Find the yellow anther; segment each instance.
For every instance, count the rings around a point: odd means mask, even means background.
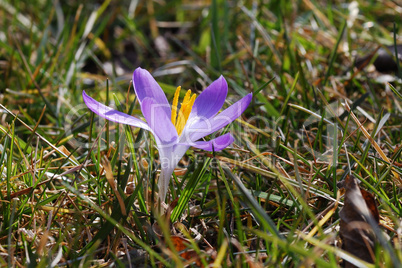
[[[178,101],[180,93],[181,87],[182,86],[178,86],[175,92],[172,107],[171,120],[174,126],[175,124],[176,126],[177,111]]]
[[[191,90],[188,90],[181,104],[181,107],[179,112],[177,112],[178,99],[181,87],[178,87],[176,90],[172,106],[172,111],[171,118],[172,122],[176,129],[179,136],[181,134],[188,119],[192,109],[194,102],[195,102],[196,94],[191,95]]]

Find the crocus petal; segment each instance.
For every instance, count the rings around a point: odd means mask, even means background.
[[[193,118],[207,119],[212,117],[216,115],[222,107],[225,101],[227,95],[228,87],[227,83],[223,76],[221,76],[211,84],[204,90],[202,92],[196,99],[192,108],[191,115],[190,113],[189,120]]]
[[[174,169],[174,166],[172,169],[171,167],[167,169],[162,169],[159,178],[158,184],[159,192],[158,192],[160,201],[164,201],[165,200],[169,185],[170,179],[173,173]]]
[[[159,196],[160,200],[164,201],[168,190],[170,179],[175,168],[180,160],[187,151],[189,147],[188,145],[184,145],[176,144],[176,145],[160,148],[158,146],[161,166],[161,172],[158,183],[159,192]]]
[[[187,122],[185,130],[180,138],[180,143],[190,143],[200,139],[224,127],[235,120],[237,118],[244,112],[250,103],[252,98],[252,93],[250,93],[214,117],[209,119],[204,119],[199,121],[193,122]]]
[[[233,143],[234,139],[234,137],[229,133],[223,135],[209,141],[198,141],[191,144],[192,146],[197,148],[200,149],[208,151],[216,151],[214,152],[220,151],[224,149],[228,146]]]
[[[177,143],[178,136],[176,128],[173,125],[170,119],[165,112],[163,105],[159,104],[155,99],[149,98],[145,98],[142,102],[141,109],[144,116],[147,121],[148,125],[152,130],[155,135],[159,140],[161,144],[158,144],[158,148],[163,146],[167,147]]]
[[[133,84],[135,92],[139,101],[141,105],[145,98],[150,98],[154,100],[158,104],[162,107],[162,111],[170,118],[171,112],[170,106],[165,94],[159,85],[152,76],[147,70],[141,68],[137,68],[133,74]]]
[[[108,120],[113,122],[125,124],[145,129],[149,131],[153,131],[150,128],[147,123],[139,119],[124,113],[120,112],[109,107],[95,100],[89,96],[88,96],[84,90],[82,94],[85,103],[89,109],[98,115]]]

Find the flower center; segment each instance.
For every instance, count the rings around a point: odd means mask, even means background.
[[[181,105],[179,113],[177,107],[178,105],[178,101],[180,93],[181,87],[179,86],[176,90],[173,101],[172,107],[171,120],[176,129],[179,136],[180,136],[182,132],[190,114],[196,97],[196,93],[191,96],[191,90],[188,90],[181,104]]]

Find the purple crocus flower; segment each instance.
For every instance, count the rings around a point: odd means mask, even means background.
[[[181,87],[177,88],[172,105],[172,109],[162,89],[148,71],[138,67],[134,72],[133,77],[134,89],[140,104],[142,112],[146,122],[127,114],[112,109],[96,101],[83,92],[83,99],[89,109],[98,115],[108,120],[115,122],[142,128],[151,132],[154,136],[157,146],[161,163],[161,173],[158,184],[159,190],[159,197],[164,201],[172,173],[180,160],[190,146],[209,151],[219,151],[227,147],[234,141],[234,137],[229,133],[207,141],[199,140],[226,126],[240,116],[248,106],[252,98],[252,93],[247,95],[220,113],[218,113],[225,101],[228,89],[226,80],[221,76],[208,87],[197,97],[188,90],[179,109],[178,102]]]

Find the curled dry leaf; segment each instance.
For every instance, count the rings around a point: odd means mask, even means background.
[[[344,206],[340,212],[340,236],[342,240],[342,248],[346,251],[369,263],[374,263],[374,250],[375,236],[372,228],[369,222],[373,222],[378,225],[379,223],[379,214],[373,195],[359,187],[356,179],[352,176],[347,176],[343,184],[345,192]],[[352,264],[345,261],[344,267],[356,267]]]
[[[203,267],[201,260],[196,251],[192,250],[193,249],[188,249],[189,244],[190,246],[190,242],[189,240],[184,238],[179,235],[172,235],[170,238],[175,248],[180,254],[180,256],[188,262],[194,264],[198,267]]]
[[[121,196],[118,190],[118,188],[116,182],[114,178],[112,169],[110,163],[107,158],[103,158],[102,160],[102,164],[105,171],[107,180],[111,187],[119,203],[122,215],[126,216],[127,214],[126,209],[123,198]]]
[[[163,222],[171,227],[170,234],[168,238],[174,248],[185,261],[185,266],[190,265],[194,265],[197,267],[204,267],[201,257],[195,250],[191,248],[191,241],[185,237],[182,233],[183,232],[188,234],[189,232],[183,224],[176,222],[174,225],[170,224],[170,217],[171,213],[176,206],[179,198],[176,198],[167,208],[166,212],[163,216]],[[158,222],[156,222],[152,225],[152,229],[156,236],[160,239],[162,248],[167,248],[168,242],[167,244],[166,238]],[[206,256],[210,256],[212,262],[216,256],[216,250],[210,246],[205,249],[200,249],[201,253]],[[197,239],[193,240],[196,241]]]
[[[179,233],[174,235],[170,235],[169,238],[174,248],[179,254],[186,262],[188,264],[192,264],[197,266],[195,267],[204,267],[200,257],[197,252],[190,247],[191,243],[188,239],[184,238],[182,234]],[[162,246],[167,247],[167,243],[164,236],[162,231],[158,225],[155,222],[152,227],[154,232],[163,242]],[[206,252],[203,250],[200,251],[206,255],[210,255],[213,259],[214,253],[217,254],[214,249],[212,253],[210,252]]]
[[[395,58],[395,49],[397,52],[397,58],[402,62],[402,44],[400,44],[395,47],[394,45],[379,47],[374,51],[362,57],[356,59],[355,66],[360,69],[365,68],[371,61],[374,57],[373,65],[375,66],[376,70],[383,73],[396,72],[398,71],[398,67]]]

